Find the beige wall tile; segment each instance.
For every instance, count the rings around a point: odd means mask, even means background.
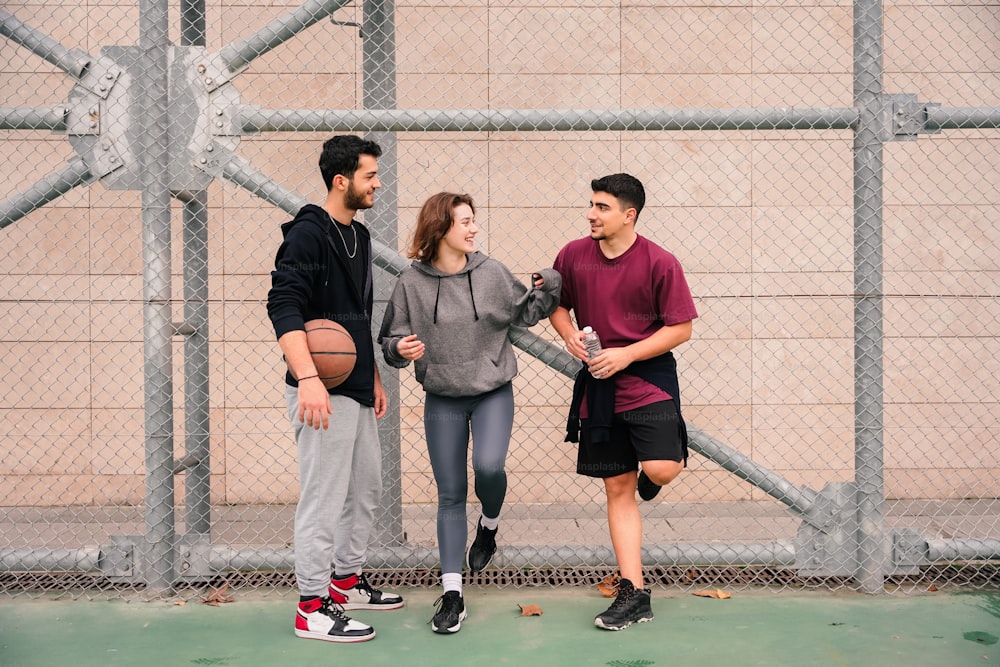
[[[70,505],[88,504],[93,502],[95,488],[89,475],[64,474],[40,475],[10,475],[0,474],[0,488],[3,492],[5,505],[14,507],[29,506]]]
[[[912,467],[887,469],[885,473],[885,490],[887,498],[923,498],[927,499],[946,498],[993,498],[1000,487],[1000,468],[967,469],[951,467],[942,467],[926,469]]]
[[[849,142],[816,142],[805,140],[757,142],[753,143],[752,158],[754,166],[754,203],[759,206],[785,206],[840,207],[849,206],[852,200],[851,149]]]
[[[753,10],[754,23],[752,56],[755,69],[767,72],[851,72],[853,67],[851,41],[852,27],[852,12],[850,7],[764,7]]]
[[[620,66],[619,42],[614,39],[580,39],[581,35],[604,34],[609,26],[616,26],[621,16],[619,10],[608,7],[564,7],[544,5],[539,7],[526,8],[494,6],[489,9],[490,45],[489,62],[490,70],[517,74],[524,73],[617,73]]]
[[[622,66],[629,71],[679,73],[717,72],[727,74],[748,72],[751,63],[752,13],[748,7],[664,7],[660,8],[627,8],[622,13],[622,33],[625,38],[623,46]]]
[[[682,397],[685,402],[691,401],[703,404],[734,405],[751,403],[751,379],[752,349],[750,340],[709,340],[694,338],[674,353],[678,357],[679,373],[686,380],[682,390]]]
[[[144,409],[139,407],[126,409],[110,408],[92,410],[91,417],[93,440],[89,458],[94,474],[111,476],[120,475],[145,475],[145,423]],[[184,431],[182,421],[174,440]],[[179,443],[175,442],[174,447],[179,450]]]
[[[91,370],[88,352],[89,343],[71,342],[13,342],[4,344],[0,356],[4,371],[0,378],[0,406],[7,408],[86,408],[89,404],[88,391],[91,380]],[[58,387],[57,391],[52,391],[52,387]]]
[[[416,138],[412,140],[403,137],[398,146],[399,204],[414,209],[413,214],[404,218],[400,216],[399,238],[408,239],[415,224],[419,209],[430,195],[444,191],[467,193],[480,203],[477,207],[481,209],[490,193],[489,184],[491,173],[490,145],[485,141],[485,135],[476,134],[467,136],[455,136],[454,140],[440,141]]]
[[[759,298],[753,300],[753,330],[756,338],[803,339],[847,338],[853,336],[854,327],[853,300],[845,297],[805,297],[796,299],[778,298]]]
[[[775,72],[755,73],[751,82],[752,92],[750,106],[776,109],[781,108],[850,108],[854,106],[852,74],[850,69],[838,72],[809,72],[797,71],[793,73]],[[909,87],[886,87],[887,90],[909,90]]]
[[[752,249],[754,269],[761,272],[796,271],[853,271],[853,231],[852,212],[849,207],[804,206],[790,207],[755,207],[752,213],[753,225],[753,238]]]
[[[885,395],[895,402],[972,402],[991,401],[1000,391],[1000,345],[995,338],[966,338],[952,339],[938,337],[926,339],[887,339],[884,344],[886,364],[885,373]]]
[[[19,302],[5,304],[0,313],[0,341],[8,342],[75,341],[80,342],[88,340],[92,336],[87,303]]]
[[[853,340],[849,338],[755,340],[753,344],[753,394],[755,403],[776,404],[847,403],[853,401],[852,365],[853,361]]]
[[[485,109],[490,107],[490,87],[495,85],[491,80],[480,73],[428,73],[419,77],[411,77],[405,76],[397,78],[397,109],[452,109],[458,107],[474,109]],[[494,101],[493,107],[504,106]]]
[[[397,50],[397,68],[400,73],[455,73],[459,74],[484,73],[488,71],[487,28],[489,21],[487,11],[481,7],[450,6],[416,7],[400,6],[397,11],[396,24]]]
[[[92,366],[92,381],[88,383],[89,403],[93,408],[142,408],[144,400],[144,375],[143,344],[141,340],[132,343],[116,342],[96,342],[86,347],[86,358]]]
[[[746,206],[750,204],[752,155],[750,143],[741,140],[731,141],[702,140],[689,134],[665,134],[659,139],[644,141],[623,140],[623,152],[632,158],[624,167],[627,172],[640,175],[647,192],[647,205],[686,206]]]
[[[80,408],[70,409],[0,409],[0,449],[5,453],[0,464],[0,474],[21,476],[87,474],[91,472],[87,455],[90,445],[91,434],[89,410]]]
[[[897,142],[888,144],[884,151],[885,201],[887,205],[954,206],[980,205],[994,208],[1000,204],[1000,168],[990,156],[996,153],[996,140],[984,138],[955,138],[943,137],[933,142]]]
[[[88,274],[87,215],[86,209],[72,209],[44,207],[15,223],[4,228],[4,242],[11,250],[6,256],[4,262],[4,272],[39,274]],[[12,184],[11,192],[18,192],[23,187]],[[36,178],[46,175],[47,171],[38,174]]]
[[[622,75],[621,108],[677,109],[694,108],[702,109],[717,108],[729,109],[746,108],[752,106],[752,77],[744,73],[732,74],[701,71],[693,73],[664,72],[657,67],[654,71],[627,72]],[[589,105],[599,109],[611,107],[611,100],[605,99]]]
[[[954,3],[949,6],[914,6],[900,5],[887,7],[885,11],[885,58],[888,68],[896,67],[913,71],[928,71],[965,72],[982,70],[995,71],[997,62],[995,43],[995,7],[959,3]]]
[[[258,106],[265,110],[299,109],[322,110],[358,109],[361,103],[359,98],[360,92],[356,84],[355,71],[344,73],[319,71],[297,76],[289,76],[273,72],[259,73],[255,62],[251,69],[234,78],[233,85],[238,91],[241,104]]]

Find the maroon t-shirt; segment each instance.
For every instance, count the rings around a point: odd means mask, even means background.
[[[637,236],[636,241],[624,254],[613,259],[605,258],[598,241],[587,237],[569,243],[559,253],[552,267],[562,275],[561,306],[574,312],[578,329],[590,325],[598,334],[604,348],[622,347],[647,338],[665,325],[674,325],[697,318],[696,307],[679,261],[670,253],[642,236]],[[621,412],[671,398],[669,394],[637,377],[627,374],[627,370],[615,376],[616,390],[615,413]],[[586,417],[586,400],[581,407],[581,417]]]

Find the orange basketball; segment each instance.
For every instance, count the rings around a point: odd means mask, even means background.
[[[356,363],[356,348],[353,340],[345,328],[339,323],[325,319],[315,319],[305,323],[307,342],[320,378],[328,389],[333,388],[344,382],[351,373]]]

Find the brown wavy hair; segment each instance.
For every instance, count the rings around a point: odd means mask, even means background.
[[[431,196],[425,201],[419,213],[413,239],[407,254],[410,259],[416,259],[429,264],[436,259],[440,242],[450,229],[453,223],[453,209],[458,205],[467,204],[475,215],[475,205],[470,195],[442,192]]]

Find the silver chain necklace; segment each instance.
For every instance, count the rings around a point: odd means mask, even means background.
[[[333,226],[338,232],[338,234],[342,240],[346,252],[349,259],[354,259],[357,253],[358,245],[358,239],[357,230],[353,228],[353,224],[349,225],[354,230],[354,249],[352,253],[347,250],[346,239],[340,229],[341,225],[331,217],[328,211],[328,216]]]

